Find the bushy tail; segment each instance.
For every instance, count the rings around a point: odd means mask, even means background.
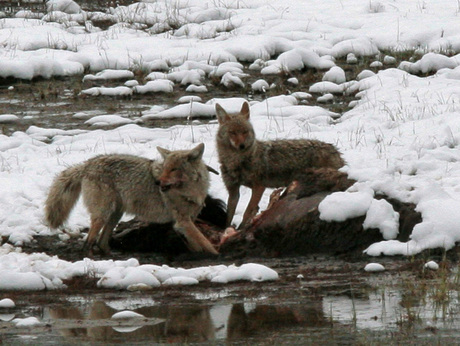
[[[62,225],[67,219],[70,213],[77,201],[81,191],[82,173],[83,165],[78,165],[67,169],[58,175],[52,183],[45,205],[45,219],[50,228],[56,228]]]

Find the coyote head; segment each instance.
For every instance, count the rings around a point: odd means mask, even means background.
[[[244,102],[239,113],[230,115],[218,104],[216,104],[216,113],[219,124],[219,128],[217,136],[219,143],[228,144],[234,149],[241,151],[248,150],[254,144],[255,138],[254,130],[249,120],[250,116],[249,106],[248,102]]]
[[[167,191],[173,188],[181,188],[186,182],[197,181],[200,179],[200,166],[205,164],[201,161],[204,150],[204,144],[202,143],[190,150],[171,151],[157,146],[157,148],[164,160],[160,177],[158,179],[161,191]]]

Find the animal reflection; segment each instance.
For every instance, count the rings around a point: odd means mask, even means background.
[[[65,307],[49,308],[49,315],[51,320],[60,321],[65,319],[74,321],[68,324],[73,328],[59,328],[59,332],[65,337],[72,338],[76,337],[103,342],[121,342],[127,338],[134,341],[149,340],[149,342],[178,343],[210,341],[225,337],[229,340],[236,340],[243,337],[262,335],[267,332],[274,331],[287,327],[299,327],[323,326],[329,323],[324,317],[321,302],[308,302],[301,306],[286,306],[256,305],[249,309],[242,304],[233,304],[227,311],[231,312],[226,316],[222,316],[226,322],[223,326],[215,325],[215,316],[211,314],[212,306],[185,305],[177,306],[170,306],[164,305],[144,307],[134,310],[147,318],[161,319],[159,323],[127,327],[121,327],[109,325],[100,321],[110,321],[112,316],[119,311],[100,301],[96,301],[87,308]],[[74,325],[85,325],[76,329]],[[222,334],[223,328],[227,330]]]

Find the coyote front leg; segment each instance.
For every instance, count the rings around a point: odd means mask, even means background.
[[[228,186],[227,188],[229,195],[227,205],[227,214],[226,227],[230,226],[234,216],[236,209],[240,196],[240,191],[239,193],[240,186],[238,185]]]
[[[177,220],[174,226],[175,230],[186,237],[187,245],[191,251],[196,252],[200,252],[204,251],[213,254],[217,255],[218,253],[217,251],[209,241],[198,229],[188,216]]]
[[[259,203],[263,194],[265,190],[265,187],[261,185],[256,185],[252,187],[252,191],[251,198],[245,211],[243,217],[243,219],[239,227],[239,229],[241,229],[248,225],[248,224],[257,213],[259,209]]]

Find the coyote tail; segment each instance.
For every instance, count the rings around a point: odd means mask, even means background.
[[[50,188],[48,196],[45,205],[45,219],[48,225],[52,228],[57,228],[65,222],[78,199],[81,191],[82,176],[82,164],[69,168],[60,173],[54,180]]]

